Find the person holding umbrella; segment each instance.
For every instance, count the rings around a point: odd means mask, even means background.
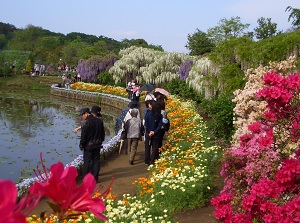
[[[155,88],[156,87],[152,84],[147,84],[143,86],[140,88],[140,91],[144,91],[149,92],[153,91]]]
[[[141,87],[140,90],[141,91],[145,91],[147,92],[145,96],[145,101],[151,100],[155,100],[155,97],[152,93],[152,92],[155,88],[155,86],[154,85],[150,83],[151,84],[147,84]]]

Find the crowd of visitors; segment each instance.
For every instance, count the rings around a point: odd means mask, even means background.
[[[145,165],[150,165],[155,163],[159,158],[161,149],[163,145],[163,141],[165,133],[168,129],[165,127],[168,122],[167,113],[165,109],[167,100],[167,96],[159,92],[147,91],[145,99],[145,108],[142,114],[140,114],[140,109],[141,105],[139,100],[140,92],[140,88],[136,82],[133,79],[127,86],[128,97],[131,101],[126,108],[123,109],[116,122],[116,134],[120,129],[122,130],[119,154],[123,150],[128,157],[128,161],[130,165],[134,165],[136,160],[136,155],[139,142],[144,141],[144,161]],[[83,153],[83,158],[84,162],[83,169],[83,174],[92,173],[96,181],[98,180],[98,176],[100,169],[100,150],[105,137],[104,126],[101,116],[101,108],[97,106],[93,106],[91,109],[87,108],[83,108],[79,111],[82,118],[81,126],[74,129],[73,132],[76,133],[81,129],[81,137],[79,146]]]
[[[164,125],[168,122],[167,115],[165,109],[167,98],[163,93],[157,92],[152,93],[151,91],[147,91],[145,98],[145,108],[143,114],[143,120],[141,120],[139,112],[133,112],[134,115],[132,115],[132,111],[134,107],[138,111],[139,106],[140,86],[133,80],[127,84],[128,97],[134,103],[128,105],[129,109],[126,110],[126,114],[122,121],[122,131],[126,133],[121,135],[121,140],[120,151],[125,150],[125,154],[129,154],[129,163],[133,166],[137,146],[139,140],[142,140],[142,135],[144,139],[145,150],[145,154],[144,161],[146,165],[154,164],[157,159],[159,159],[160,149],[163,144],[163,140],[166,130]],[[135,128],[131,128],[129,127],[135,123]],[[132,131],[136,131],[133,136]],[[139,125],[140,121],[143,124]]]

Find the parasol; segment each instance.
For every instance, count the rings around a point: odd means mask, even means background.
[[[162,88],[155,88],[155,92],[160,92],[160,93],[165,95],[166,96],[170,95],[170,93],[166,90]]]

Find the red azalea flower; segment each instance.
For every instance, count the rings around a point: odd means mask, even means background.
[[[24,195],[24,196],[20,201],[19,203],[16,203],[17,199],[17,193],[18,193],[14,183],[12,181],[8,181],[0,180],[0,222],[11,223],[26,223],[26,217],[35,207],[38,203],[41,197],[39,193],[36,194],[36,195],[28,193]]]
[[[281,75],[276,73],[277,72],[269,72],[265,74],[263,78],[265,84],[268,85],[281,85],[281,84],[284,80],[284,79]]]
[[[96,183],[94,177],[90,174],[88,174],[84,177],[83,182],[79,187],[76,183],[76,178],[78,174],[76,168],[71,166],[64,168],[64,166],[60,161],[59,163],[52,165],[50,169],[50,174],[45,173],[48,178],[45,182],[35,182],[31,189],[34,191],[42,191],[43,194],[54,202],[56,204],[50,204],[50,205],[54,212],[58,215],[59,219],[66,219],[72,211],[82,212],[89,211],[93,213],[97,218],[104,220],[108,220],[105,216],[101,214],[105,209],[104,201],[100,198],[94,198],[92,197],[95,191]]]
[[[299,74],[295,73],[294,74],[287,77],[286,80],[286,86],[290,89],[296,91],[298,91],[300,86],[300,79]]]
[[[261,129],[262,124],[259,122],[255,122],[251,124],[248,126],[248,128],[249,130],[254,133],[258,133],[262,130]]]

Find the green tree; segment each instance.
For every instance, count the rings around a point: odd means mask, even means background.
[[[0,34],[0,51],[2,48],[3,50],[7,42],[6,38],[4,34]]]
[[[297,29],[299,29],[300,27],[300,9],[294,8],[293,8],[290,6],[288,6],[285,11],[291,12],[290,13],[290,14],[288,18],[288,21],[289,23],[291,19],[292,21],[292,26]]]
[[[76,39],[66,44],[65,45],[62,50],[62,60],[66,63],[72,66],[75,66],[81,58],[82,59],[87,59],[92,55],[88,53],[87,54],[86,50],[90,45],[80,39]]]
[[[214,49],[215,45],[211,39],[210,39],[206,33],[198,29],[192,34],[188,34],[188,42],[186,46],[185,46],[189,51],[190,49],[190,55],[203,55],[203,54],[211,52]]]
[[[82,41],[87,43],[89,44],[93,44],[97,42],[99,40],[97,36],[93,35],[83,34],[85,33],[74,32],[72,32],[66,35],[66,41],[71,42],[77,39],[81,39]]]
[[[4,23],[0,22],[0,34],[4,34],[7,37],[13,33],[14,31],[19,30],[13,25],[8,23]]]
[[[60,37],[52,36],[42,36],[37,39],[35,44],[34,45],[33,57],[39,60],[44,63],[50,63],[54,61],[57,61],[59,57],[58,58],[57,51],[59,51],[61,49],[62,41]]]
[[[0,50],[3,49],[5,49],[6,46],[8,41],[12,38],[13,34],[14,31],[18,30],[15,26],[11,24],[5,23],[0,22]]]
[[[256,38],[259,40],[269,38],[274,36],[282,32],[277,32],[277,24],[272,22],[271,19],[272,18],[266,18],[262,17],[257,20],[258,26],[259,27],[254,28]]]
[[[123,39],[121,42],[121,43],[123,47],[124,48],[128,48],[132,46],[141,47],[151,49],[158,51],[164,51],[162,47],[161,46],[157,46],[150,44],[149,44],[143,39]]]
[[[245,24],[241,23],[241,19],[237,16],[238,17],[232,17],[229,19],[224,18],[219,21],[218,26],[208,29],[208,36],[212,38],[216,44],[218,44],[224,40],[228,40],[232,37],[240,37],[244,35],[244,30],[248,28],[251,24]]]

